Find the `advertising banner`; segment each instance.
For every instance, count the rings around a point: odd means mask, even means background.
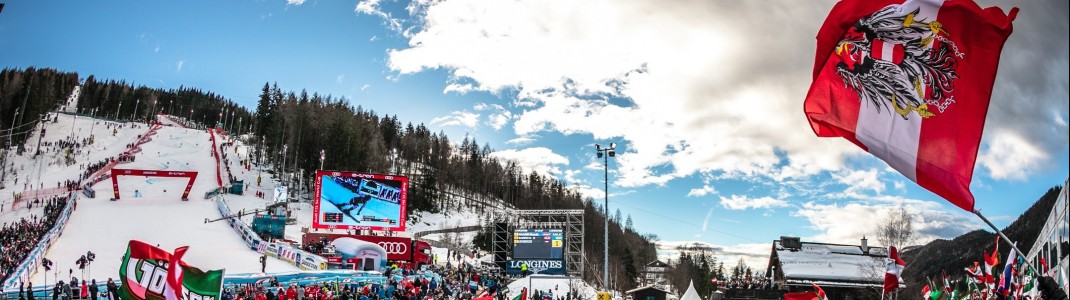
[[[314,189],[312,228],[320,229],[405,231],[408,178],[400,176],[317,170]]]
[[[566,275],[565,264],[563,260],[528,260],[524,259],[522,260],[511,260],[507,261],[506,269],[506,273],[511,275],[518,274],[522,275],[522,265],[525,264],[527,265],[528,274],[555,275]]]

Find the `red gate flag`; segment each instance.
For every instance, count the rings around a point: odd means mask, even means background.
[[[974,198],[969,189],[1002,46],[1012,30],[1011,22],[1016,16],[1017,8],[1011,9],[1009,16],[997,7],[983,9],[971,0],[897,0],[844,0],[835,5],[818,33],[813,81],[804,104],[804,110],[816,135],[822,137],[843,137],[886,162],[909,179],[967,211],[974,211]]]

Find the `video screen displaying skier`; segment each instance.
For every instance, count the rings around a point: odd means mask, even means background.
[[[396,231],[404,231],[407,187],[407,177],[375,174],[327,171],[320,170],[316,172],[315,192],[313,202],[313,227],[320,229],[362,229]]]

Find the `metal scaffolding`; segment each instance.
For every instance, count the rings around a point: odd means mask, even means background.
[[[565,239],[565,247],[564,256],[566,264],[566,271],[569,275],[582,276],[584,269],[584,212],[581,208],[572,210],[511,210],[504,220],[501,220],[494,224],[493,251],[495,263],[504,268],[506,257],[510,256],[512,232],[518,228],[539,228],[564,229]]]

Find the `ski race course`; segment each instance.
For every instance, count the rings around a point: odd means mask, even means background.
[[[35,249],[29,249],[25,260],[6,282],[5,291],[17,290],[19,280],[28,280],[40,294],[59,281],[95,279],[98,285],[119,277],[119,269],[130,240],[138,240],[169,251],[182,246],[190,246],[182,261],[205,270],[224,269],[227,282],[234,284],[250,283],[268,277],[290,280],[340,280],[386,280],[380,273],[355,273],[351,270],[302,271],[294,262],[268,256],[265,270],[261,271],[260,254],[227,220],[222,220],[220,202],[233,214],[261,209],[274,202],[275,177],[242,163],[254,149],[224,136],[214,135],[218,151],[213,154],[213,134],[206,130],[187,128],[166,116],[159,116],[160,125],[133,122],[121,123],[60,113],[52,115],[53,121],[45,122],[40,155],[35,156],[36,145],[21,154],[8,155],[13,172],[2,181],[7,187],[0,195],[0,222],[11,224],[43,216],[43,202],[73,197],[56,224]],[[475,224],[485,217],[465,210],[458,215],[421,213],[413,226],[420,230]],[[555,290],[570,286],[593,298],[593,289],[581,282],[572,282],[562,277],[518,281],[509,285],[512,297],[524,289]],[[286,226],[285,239],[299,241],[303,231],[311,227],[311,206],[307,203],[290,203],[294,224]],[[186,202],[181,199],[190,179],[183,177],[154,177],[127,174],[124,170],[197,172]],[[226,194],[205,199],[205,194],[231,179],[245,182],[243,195]],[[96,196],[91,199],[81,192],[68,193],[67,187],[50,185],[58,183],[89,184]],[[75,263],[89,252],[95,253],[95,260],[83,270]],[[462,256],[463,263],[478,267],[487,257]],[[373,201],[365,210],[377,214],[388,214]],[[69,141],[84,144],[69,152],[61,144]],[[112,172],[118,175],[118,198],[113,193]],[[253,223],[251,214],[237,218],[244,226]],[[47,273],[40,265],[42,258],[54,263]],[[441,257],[448,256],[445,248],[433,248],[432,252]],[[120,163],[104,164],[114,159],[130,155]],[[36,130],[30,139],[37,140],[42,131]],[[465,233],[457,237],[468,240],[473,233]],[[437,261],[439,267],[445,266],[447,259]],[[83,143],[92,137],[95,143]]]
[[[205,192],[215,188],[216,163],[212,156],[212,148],[209,133],[203,130],[187,129],[175,126],[161,126],[150,141],[141,145],[134,162],[117,164],[115,168],[199,172],[189,196],[189,201],[180,200],[188,179],[135,176],[118,176],[120,200],[113,201],[111,179],[104,179],[91,187],[98,192],[95,199],[79,194],[76,207],[58,240],[51,246],[45,256],[56,265],[48,275],[41,268],[31,276],[34,285],[43,285],[47,276],[49,284],[54,283],[58,274],[62,280],[71,277],[84,278],[74,262],[89,251],[96,253],[96,259],[87,270],[92,271],[85,278],[96,279],[101,282],[118,276],[122,257],[130,240],[139,240],[168,249],[191,246],[183,261],[208,269],[226,269],[227,274],[260,273],[259,253],[249,248],[237,233],[225,222],[204,223],[205,219],[215,219],[221,217],[215,201],[203,197]],[[275,259],[268,259],[267,272],[272,273],[299,270],[295,265]],[[115,138],[108,147],[116,149],[135,140],[137,136],[127,136],[123,139]],[[142,124],[139,128],[142,134],[147,131],[148,126]],[[110,132],[100,132],[111,137]]]

